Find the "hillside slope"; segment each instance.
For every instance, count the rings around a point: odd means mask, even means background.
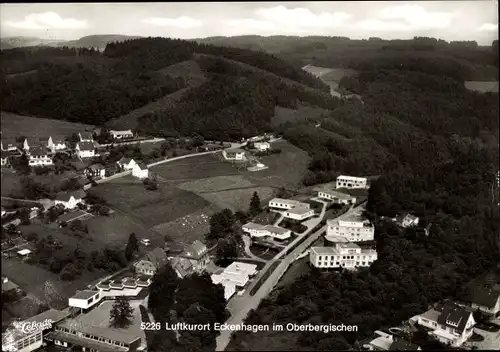
[[[284,61],[264,53],[256,53],[247,50],[200,45],[192,42],[159,38],[144,38],[108,44],[103,54],[91,49],[57,48],[18,49],[3,51],[1,58],[3,74],[10,77],[3,88],[4,110],[33,115],[101,125],[107,123],[111,126],[135,127],[142,132],[157,134],[189,135],[197,133],[207,137],[227,138],[226,130],[231,130],[230,138],[239,138],[244,135],[270,129],[270,122],[276,105],[287,107],[297,104],[297,99],[310,105],[333,109],[340,103],[328,95],[328,87],[324,82]],[[135,121],[146,114],[139,123]],[[28,71],[30,75],[19,75]],[[181,104],[171,104],[179,100]],[[163,106],[169,111],[165,114]]]
[[[76,40],[58,40],[44,39],[36,37],[23,37],[25,36],[0,38],[0,49],[5,50],[14,48],[18,48],[38,46],[63,47],[63,46],[77,48],[96,48],[102,50],[105,48],[108,43],[141,38],[138,36],[114,35],[92,35],[83,37]]]

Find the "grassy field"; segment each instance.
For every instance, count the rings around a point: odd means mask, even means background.
[[[38,138],[47,136],[58,137],[67,137],[76,132],[85,131],[83,130],[91,128],[94,126],[57,120],[32,117],[24,116],[2,111],[0,114],[1,118],[2,134],[6,137],[15,138],[21,136]]]
[[[21,183],[19,177],[16,173],[12,173],[9,169],[9,171],[1,171],[1,189],[0,191],[2,196],[8,197],[12,196],[17,197],[22,195],[22,188]]]
[[[177,219],[178,218],[190,214],[207,206],[209,203],[197,195],[163,183],[159,183],[159,189],[155,191],[146,191],[141,181],[136,179],[131,176],[127,176],[100,185],[93,188],[93,191],[108,202],[112,208],[115,208],[133,217],[148,228]]]
[[[279,219],[280,215],[279,213],[264,210],[255,217],[252,221],[259,224],[266,225],[273,225],[275,221]]]
[[[162,179],[167,180],[175,181],[204,179],[204,178],[220,176],[237,175],[239,174],[238,170],[228,163],[218,160],[216,156],[211,154],[209,154],[178,160],[152,167],[151,171],[159,175]]]
[[[465,81],[465,86],[467,89],[483,93],[486,92],[499,92],[499,82],[497,81]]]
[[[232,176],[217,176],[204,179],[197,180],[185,182],[177,186],[184,190],[196,193],[216,192],[221,191],[235,189],[248,188],[254,186],[252,183],[240,175],[236,175]]]
[[[243,171],[243,173],[247,179],[256,184],[261,186],[294,188],[302,188],[301,181],[306,173],[310,158],[305,151],[285,141],[272,142],[272,147],[281,149],[281,153],[268,156],[260,157],[260,161],[268,167],[268,169],[256,172]]]
[[[257,192],[262,201],[272,197],[275,191],[274,188],[268,187],[250,187],[252,188],[239,189],[235,189],[223,191],[198,194],[209,202],[216,205],[220,208],[224,209],[225,208],[230,209],[233,211],[247,211],[250,203],[251,198],[254,192]]]
[[[297,109],[281,108],[283,107],[275,106],[275,115],[272,117],[271,122],[274,126],[278,126],[282,123],[290,121],[291,122],[296,122],[301,120],[312,119],[320,119],[325,116],[327,116],[326,114],[331,112],[322,108],[301,106]]]

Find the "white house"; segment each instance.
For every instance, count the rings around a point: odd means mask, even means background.
[[[378,258],[376,250],[370,249],[362,249],[357,245],[353,243],[338,243],[333,247],[312,247],[310,251],[310,257],[309,257],[311,265],[318,268],[340,268],[353,269],[357,267],[368,267]]]
[[[80,132],[78,135],[80,143],[81,142],[93,142],[93,137],[92,133],[88,132]]]
[[[320,190],[322,191],[318,191],[318,196],[319,198],[331,201],[334,203],[339,204],[352,204],[356,203],[356,197],[352,196],[348,194],[332,190]]]
[[[264,237],[268,237],[279,240],[285,240],[291,236],[291,230],[285,229],[277,226],[267,225],[263,225],[251,222],[250,222],[242,226],[243,231],[249,233],[251,237],[261,238]]]
[[[149,175],[149,171],[147,165],[143,162],[142,161],[140,162],[135,164],[132,169],[132,175],[138,178],[143,179],[148,178]]]
[[[473,309],[478,310],[487,315],[492,316],[498,316],[500,312],[500,285],[498,284],[492,287],[484,286],[476,287],[473,292],[471,306]]]
[[[397,224],[402,227],[405,228],[416,226],[417,226],[419,222],[419,218],[410,214],[406,214],[404,215],[398,216],[396,219]]]
[[[347,188],[351,189],[358,188],[368,188],[368,183],[367,178],[361,177],[359,177],[345,176],[342,175],[337,177],[336,182],[336,188]]]
[[[327,228],[326,237],[334,237],[338,236],[345,237],[349,241],[353,242],[366,241],[370,241],[374,239],[375,228],[368,220],[363,218],[359,211],[357,212],[342,216],[340,218],[327,220]]]
[[[283,213],[284,217],[287,218],[300,221],[307,219],[315,215],[313,214],[315,213],[313,209],[306,208],[304,207],[299,206],[294,208],[287,210]]]
[[[212,282],[215,284],[222,284],[225,289],[225,295],[226,299],[230,298],[234,292],[232,286],[244,287],[248,282],[250,277],[257,273],[257,266],[253,264],[244,263],[240,262],[234,262],[222,271],[222,272],[211,275]]]
[[[90,158],[95,156],[95,147],[93,143],[94,142],[90,142],[86,141],[84,142],[78,142],[76,146],[76,152],[79,158],[83,159],[84,158]]]
[[[53,152],[61,151],[67,149],[67,146],[65,140],[62,138],[57,137],[49,139],[48,144],[49,149]]]
[[[253,144],[254,148],[260,151],[265,151],[270,149],[270,143],[266,142],[257,142]]]
[[[77,190],[79,191],[71,192],[62,192],[58,193],[54,202],[55,205],[61,204],[62,205],[67,209],[72,209],[76,207],[78,203],[82,203],[83,202],[83,198],[85,198],[86,194],[83,190]]]
[[[79,292],[73,296],[69,298],[69,306],[78,308],[83,309],[88,309],[93,306],[100,302],[102,298],[100,291],[84,290]]]
[[[84,175],[89,178],[105,178],[106,169],[105,168],[102,164],[94,164],[87,167],[84,171]]]
[[[109,133],[111,134],[112,138],[116,140],[127,139],[133,138],[134,136],[133,132],[130,130],[110,130]]]
[[[230,150],[223,150],[222,153],[223,157],[227,160],[245,160],[245,151],[241,149],[234,149]]]
[[[299,201],[279,198],[273,198],[273,199],[269,201],[269,207],[272,208],[281,209],[285,210],[290,209],[297,207],[310,208],[310,205],[307,203],[303,203]]]
[[[472,313],[453,303],[447,303],[443,304],[440,304],[424,313],[415,317],[418,324],[431,329],[430,334],[442,343],[455,347],[459,347],[472,336],[475,323]]]
[[[15,140],[13,139],[7,138],[1,140],[1,151],[17,151],[17,144]]]
[[[41,146],[34,146],[29,149],[29,156],[28,158],[29,162],[29,166],[46,166],[53,165],[53,161],[46,148]]]
[[[125,171],[126,170],[133,170],[134,168],[137,164],[133,159],[122,157],[117,163],[120,169]]]

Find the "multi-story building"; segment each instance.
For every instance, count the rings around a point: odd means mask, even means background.
[[[273,199],[269,201],[269,207],[271,208],[287,210],[290,209],[297,207],[301,207],[309,209],[310,205],[307,203],[303,203],[297,200],[284,199],[280,198],[273,198]]]
[[[359,211],[357,211],[341,217],[337,219],[333,219],[327,220],[327,229],[326,238],[336,236],[345,237],[348,241],[353,242],[370,241],[374,239],[375,228],[370,222],[369,220],[363,218]]]
[[[191,267],[193,271],[198,272],[203,272],[206,268],[210,260],[209,257],[209,252],[207,247],[199,240],[195,240],[192,244],[185,249],[185,250],[178,256],[187,260],[191,263]]]
[[[284,210],[283,215],[285,218],[294,219],[292,220],[302,221],[311,217],[314,216],[315,213],[313,209],[302,207],[299,206],[285,211]]]
[[[76,154],[77,154],[79,158],[83,159],[84,158],[90,158],[95,156],[95,147],[93,143],[94,142],[83,141],[76,144]]]
[[[134,268],[136,273],[140,274],[149,275],[153,275],[167,262],[167,258],[166,254],[164,250],[160,248],[156,248],[146,254],[141,260],[134,264]]]
[[[332,203],[341,204],[354,204],[356,201],[356,197],[352,196],[348,194],[332,190],[320,190],[322,191],[318,191],[318,197],[327,200],[334,202]]]
[[[101,301],[102,297],[99,291],[88,290],[84,290],[78,292],[73,296],[69,298],[69,306],[82,309],[82,310],[86,310],[94,306]]]
[[[310,251],[310,262],[314,267],[327,269],[332,268],[338,268],[353,269],[359,267],[369,267],[377,258],[377,254],[376,250],[370,249],[362,249],[357,245],[353,243],[338,243],[333,247],[312,247]]]
[[[243,288],[249,282],[249,278],[257,273],[257,266],[253,264],[244,263],[240,262],[234,262],[222,271],[223,272],[213,274],[211,278],[214,284],[223,284],[225,291],[225,296],[226,300],[230,298],[235,292],[237,286]]]
[[[278,240],[285,240],[291,236],[291,230],[290,230],[276,226],[270,225],[263,225],[251,222],[250,222],[242,226],[243,231],[249,233],[251,237],[260,238],[264,238],[266,237]]]
[[[46,148],[42,146],[32,146],[29,150],[29,166],[48,166],[53,165],[53,161]]]
[[[368,188],[368,183],[367,178],[362,177],[358,177],[346,176],[342,175],[337,177],[336,182],[336,188],[346,188],[350,189],[359,188]]]
[[[456,304],[447,302],[443,304],[439,304],[434,308],[413,318],[420,325],[430,329],[429,334],[441,342],[452,347],[459,347],[472,336],[475,323],[472,312],[466,310]]]

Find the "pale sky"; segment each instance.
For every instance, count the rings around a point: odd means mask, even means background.
[[[32,36],[49,39],[74,39],[93,34],[115,34],[170,37],[187,39],[214,36],[259,35],[291,35],[306,36],[310,35],[345,36],[354,39],[373,37],[409,39],[415,36],[429,36],[449,40],[475,40],[481,45],[489,45],[494,39],[498,39],[498,4],[496,0],[477,1],[365,2],[275,2],[197,3],[193,2],[177,3],[110,3],[74,4],[62,3],[0,4],[1,36]]]

